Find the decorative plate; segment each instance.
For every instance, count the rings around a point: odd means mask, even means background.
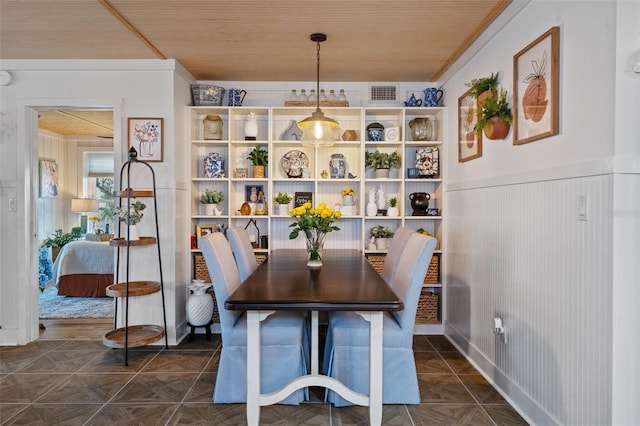
[[[303,168],[308,168],[309,164],[309,160],[305,153],[299,150],[291,150],[284,155],[281,160],[281,165],[284,171],[288,177],[293,178],[298,178],[302,177]]]

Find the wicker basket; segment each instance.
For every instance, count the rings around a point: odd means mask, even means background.
[[[207,283],[213,282],[212,281],[208,271],[203,255],[196,253],[194,261],[194,279],[202,280]]]
[[[430,264],[427,271],[424,282],[426,284],[436,284],[440,282],[440,257],[437,255],[433,255],[431,259]]]
[[[428,291],[423,291],[420,295],[416,315],[415,323],[438,323],[438,306],[439,298],[438,294],[433,293]]]
[[[386,256],[384,255],[370,254],[366,256],[369,262],[380,275],[383,269]]]

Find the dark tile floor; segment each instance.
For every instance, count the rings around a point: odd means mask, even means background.
[[[217,334],[208,342],[203,335],[197,335],[193,342],[186,342],[166,350],[161,347],[147,347],[129,350],[129,366],[123,366],[123,351],[106,348],[99,340],[40,340],[22,347],[0,347],[0,425],[172,425],[187,424],[246,425],[245,404],[215,405],[211,402],[221,341]],[[414,346],[420,382],[422,403],[418,405],[384,405],[382,423],[392,425],[517,425],[526,423],[516,412],[443,336],[416,336]],[[261,409],[261,425],[366,425],[369,421],[367,407],[336,408],[321,401],[322,391],[314,388],[312,401],[296,406],[269,406]]]

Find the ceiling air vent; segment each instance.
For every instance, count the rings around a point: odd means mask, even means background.
[[[397,91],[397,86],[393,85],[370,85],[370,92],[369,102],[389,102],[396,101]]]

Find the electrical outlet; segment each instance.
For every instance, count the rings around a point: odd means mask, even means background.
[[[578,198],[578,220],[581,221],[588,221],[588,197],[585,195],[579,195]]]

